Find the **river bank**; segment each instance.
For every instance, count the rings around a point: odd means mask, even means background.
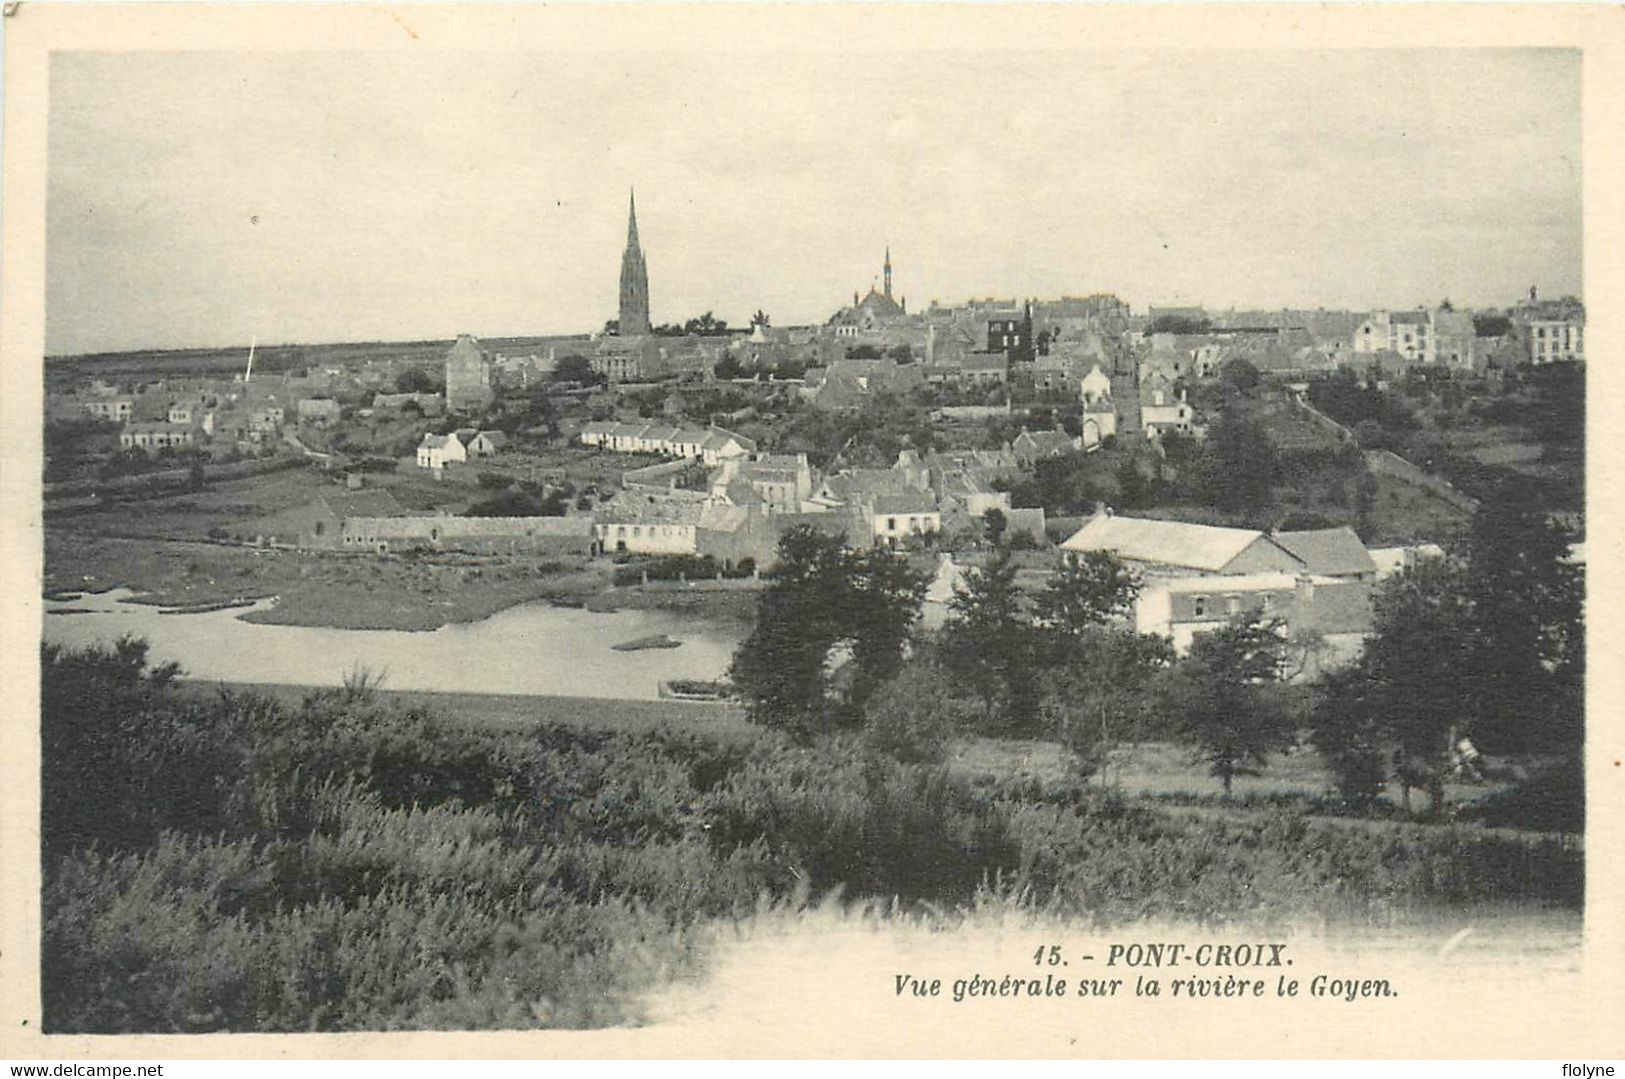
[[[557,723],[602,730],[637,732],[666,728],[728,739],[753,740],[764,730],[748,723],[740,706],[731,703],[609,699],[554,695],[524,695],[393,690],[381,688],[374,691],[379,700],[472,724],[501,728],[522,728],[538,724]],[[223,691],[258,693],[288,706],[296,706],[314,691],[312,687],[284,684],[195,681],[183,684],[183,692],[202,700]]]
[[[265,624],[353,630],[433,631],[448,625],[475,623],[527,602],[550,601],[602,610],[666,610],[747,627],[754,618],[756,595],[749,587],[710,588],[707,581],[689,587],[613,588],[610,562],[443,555],[429,558],[272,550],[206,542],[146,540],[72,534],[50,527],[46,530],[44,591],[55,592],[128,588],[136,601],[169,607],[195,607],[245,598],[278,597],[276,605],[249,613],[243,620]]]
[[[724,677],[744,631],[730,622],[664,609],[600,611],[543,602],[518,603],[479,621],[443,625],[434,630],[352,629],[266,623],[254,617],[272,612],[275,601],[261,601],[248,611],[226,608],[165,617],[170,608],[135,602],[128,591],[121,589],[94,596],[44,602],[47,613],[71,606],[85,611],[73,617],[46,617],[42,630],[45,641],[67,647],[105,645],[126,636],[147,640],[152,661],[178,663],[184,678],[238,684],[277,683],[314,687],[341,687],[359,676],[384,677],[391,688],[418,692],[486,693],[656,700],[665,681],[712,681]],[[622,651],[617,646],[655,636],[669,638],[676,647]]]

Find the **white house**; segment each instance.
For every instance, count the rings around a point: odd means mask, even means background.
[[[1142,387],[1141,402],[1141,420],[1145,435],[1150,438],[1154,438],[1168,431],[1175,431],[1184,434],[1191,433],[1193,413],[1182,392],[1159,380]]]
[[[1087,404],[1111,397],[1111,384],[1109,376],[1104,373],[1098,362],[1081,381],[1080,386],[1082,401]]]
[[[417,447],[417,466],[434,470],[441,470],[449,463],[465,463],[468,459],[466,445],[455,435],[445,435],[425,434]]]
[[[1287,643],[1285,677],[1307,680],[1356,658],[1373,626],[1370,582],[1282,572],[1207,577],[1145,578],[1134,605],[1135,628],[1139,633],[1160,635],[1170,640],[1177,654],[1186,654],[1199,634],[1217,629],[1238,617],[1280,621]]]
[[[122,422],[127,421],[133,416],[133,399],[121,397],[120,398],[92,399],[84,402],[84,408],[91,416],[101,419]]]
[[[876,544],[894,546],[911,536],[918,537],[941,531],[941,513],[929,496],[923,493],[905,493],[901,494],[883,494],[875,496],[870,508],[872,531]]]

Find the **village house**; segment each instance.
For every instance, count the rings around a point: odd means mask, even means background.
[[[468,459],[479,459],[491,457],[503,451],[508,446],[508,436],[501,430],[480,430],[469,433],[465,439],[462,431],[457,432],[459,439],[464,442]]]
[[[876,495],[867,507],[875,545],[895,546],[911,537],[921,537],[941,531],[941,513],[929,495],[918,493]]]
[[[857,409],[880,394],[889,393],[902,396],[924,383],[924,375],[920,364],[898,364],[894,359],[840,359],[820,368],[808,368],[799,393],[817,407],[835,409]]]
[[[133,416],[134,402],[130,397],[110,397],[108,398],[92,398],[83,402],[83,408],[90,415],[98,419],[122,423],[130,420]]]
[[[192,401],[180,401],[171,403],[168,408],[166,418],[168,423],[172,425],[192,425],[196,417],[195,406]]]
[[[1217,629],[1238,618],[1278,621],[1286,643],[1284,676],[1291,681],[1309,680],[1354,660],[1374,625],[1371,603],[1371,585],[1366,581],[1337,579],[1301,573],[1258,573],[1218,577],[1151,578],[1144,582],[1134,604],[1134,626],[1138,633],[1160,635],[1170,640],[1177,654],[1186,654],[1199,634]]]
[[[599,550],[612,553],[618,552],[655,555],[698,555],[698,531],[703,505],[695,503],[674,503],[652,500],[627,505],[624,498],[620,498],[599,514],[594,527]]]
[[[1527,321],[1526,328],[1529,362],[1536,365],[1584,360],[1584,326],[1578,319],[1562,318],[1543,318]]]
[[[975,473],[967,472],[954,472],[943,475],[933,489],[944,512],[980,518],[990,509],[997,509],[1008,514],[1011,510],[1009,492],[995,490],[988,481]]]
[[[268,404],[251,409],[248,414],[247,432],[251,440],[255,442],[263,441],[264,437],[274,435],[279,432],[285,421],[285,411],[280,405]]]
[[[1378,567],[1371,554],[1351,528],[1344,526],[1338,528],[1270,533],[1270,538],[1300,561],[1303,571],[1318,577],[1339,580],[1371,581],[1377,578]]]
[[[338,401],[331,398],[303,398],[296,403],[296,414],[300,424],[308,424],[319,427],[325,427],[338,423],[342,414],[342,407]]]
[[[1112,395],[1112,386],[1110,378],[1098,363],[1091,367],[1087,375],[1083,376],[1079,383],[1081,400],[1086,405],[1109,399]]]
[[[372,517],[355,515],[342,519],[341,547],[387,553],[393,551],[421,549],[461,551],[476,554],[518,553],[556,556],[565,555],[587,556],[593,553],[595,537],[593,521],[587,517],[533,517],[388,516]]]
[[[1156,438],[1170,431],[1188,435],[1192,430],[1193,412],[1185,397],[1185,390],[1176,388],[1170,379],[1157,371],[1141,382],[1139,399],[1141,426],[1147,438]]]
[[[1089,361],[1077,356],[1052,353],[1037,357],[1031,369],[1031,375],[1035,391],[1041,394],[1069,394],[1084,376]]]
[[[1051,430],[1032,432],[1023,426],[1018,435],[1011,443],[1011,449],[1017,460],[1023,467],[1031,469],[1040,460],[1062,456],[1082,447],[1079,442],[1061,430]]]
[[[1085,402],[1080,419],[1080,445],[1086,450],[1096,449],[1108,438],[1115,438],[1118,431],[1118,415],[1110,394]]]
[[[384,489],[362,489],[358,490],[335,490],[321,494],[304,504],[247,522],[236,529],[239,535],[260,545],[297,547],[307,549],[338,549],[345,545],[343,526],[345,519],[355,517],[378,518],[401,516],[405,512],[391,493]]]
[[[416,462],[419,467],[437,471],[443,470],[448,463],[465,463],[468,459],[466,444],[455,434],[441,435],[426,433],[418,444],[416,454]]]
[[[378,393],[373,396],[371,406],[374,412],[397,413],[408,410],[408,406],[414,406],[423,417],[434,418],[445,414],[445,398],[439,393]]]
[[[576,439],[583,444],[608,449],[615,452],[661,454],[703,460],[706,464],[717,465],[725,461],[748,458],[756,449],[755,441],[714,425],[704,430],[643,423],[611,423],[596,421],[585,424]]]
[[[120,446],[125,449],[141,449],[151,453],[167,448],[175,448],[192,445],[194,441],[194,428],[188,424],[171,424],[167,422],[153,422],[135,421],[126,424],[120,433]]]
[[[1383,352],[1393,352],[1409,363],[1428,365],[1442,363],[1454,368],[1469,369],[1477,365],[1478,360],[1475,328],[1470,314],[1447,309],[1422,309],[1408,311],[1374,311],[1353,332],[1352,351],[1357,357]]]
[[[1270,572],[1296,574],[1305,567],[1299,559],[1266,534],[1253,530],[1113,515],[1106,512],[1099,512],[1061,545],[1063,551],[1078,553],[1101,551],[1113,554],[1143,574],[1171,576],[1190,575],[1232,575]]]
[[[718,484],[729,501],[736,501],[728,490],[741,483],[750,491],[752,501],[759,504],[769,513],[799,513],[811,498],[817,482],[817,477],[805,454],[762,454],[751,460],[730,459],[722,462]]]

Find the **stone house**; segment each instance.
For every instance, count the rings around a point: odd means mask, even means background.
[[[468,457],[466,444],[456,434],[440,435],[426,433],[418,444],[416,452],[416,462],[419,467],[437,471],[452,463],[466,463]]]

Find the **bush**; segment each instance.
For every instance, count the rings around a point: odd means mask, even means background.
[[[906,763],[937,764],[944,759],[950,738],[960,729],[968,725],[967,705],[947,692],[947,674],[927,662],[904,665],[898,674],[880,686],[863,706],[863,741],[868,750]]]

